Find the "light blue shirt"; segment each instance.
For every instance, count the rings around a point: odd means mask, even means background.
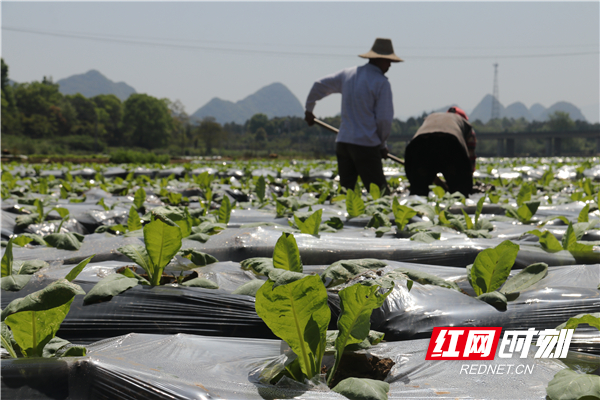
[[[394,114],[392,98],[391,85],[379,67],[372,64],[367,64],[362,66],[349,68],[323,78],[315,82],[308,95],[305,107],[306,111],[313,112],[317,101],[333,93],[342,93],[341,123],[336,141],[364,146],[385,148],[387,139],[391,132],[391,126]]]

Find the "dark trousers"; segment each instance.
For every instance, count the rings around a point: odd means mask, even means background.
[[[429,192],[429,187],[438,173],[442,173],[449,187],[450,193],[459,192],[466,196],[471,193],[473,184],[472,175],[472,167],[468,156],[456,137],[446,133],[431,133],[417,136],[408,144],[405,154],[405,171],[410,184],[410,193],[416,195],[427,196]]]
[[[370,184],[373,183],[378,186],[383,195],[385,190],[389,194],[389,188],[385,177],[383,173],[382,160],[379,146],[369,147],[340,142],[336,142],[336,153],[338,164],[338,170],[340,178],[340,183],[344,188],[354,190],[359,175],[366,190],[370,190]]]

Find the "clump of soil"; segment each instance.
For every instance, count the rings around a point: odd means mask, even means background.
[[[375,356],[370,357],[365,354],[351,353],[345,353],[342,357],[340,364],[331,383],[330,387],[333,388],[341,381],[347,378],[353,377],[358,378],[365,378],[383,381],[388,375],[395,363],[391,358],[379,358]],[[323,366],[321,373],[327,373],[328,369],[327,366]]]

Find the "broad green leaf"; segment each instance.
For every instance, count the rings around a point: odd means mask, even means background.
[[[3,291],[19,291],[31,280],[32,276],[28,274],[26,275],[13,274],[13,275],[2,277],[0,281],[0,286]]]
[[[273,288],[274,284],[270,279],[257,292],[255,305],[257,313],[274,334],[286,342],[298,357],[302,372],[309,380],[320,372],[322,359],[325,351],[326,333],[331,315],[327,300],[327,292],[318,276],[312,275],[291,283]]]
[[[55,337],[50,340],[43,349],[43,354],[41,355],[45,358],[48,358],[56,356],[57,352],[66,346],[70,344],[70,342],[64,339],[55,336]]]
[[[402,205],[401,206],[395,196],[392,205],[392,210],[394,215],[395,221],[399,231],[402,231],[411,218],[417,215],[416,211],[410,207]]]
[[[168,192],[167,197],[167,202],[172,205],[178,205],[181,203],[183,196],[181,193],[173,192]]]
[[[255,274],[259,275],[268,276],[268,271],[274,269],[273,259],[264,257],[256,257],[241,261],[240,265],[243,270],[252,270]]]
[[[343,289],[339,292],[340,304],[340,315],[337,322],[339,333],[335,343],[336,353],[334,365],[328,376],[328,384],[331,384],[340,362],[346,345],[360,343],[367,338],[370,330],[370,319],[373,309],[381,307],[387,297],[393,289],[384,294],[379,293],[380,286],[366,286],[358,283]]]
[[[577,259],[581,257],[585,257],[587,255],[594,255],[593,247],[594,246],[581,243],[573,243],[569,245],[568,251]],[[595,261],[599,261],[600,260],[597,256]]]
[[[459,287],[455,282],[447,281],[435,275],[420,271],[412,270],[407,268],[401,267],[397,267],[391,272],[385,275],[395,279],[397,274],[399,273],[403,274],[411,280],[419,283],[423,285],[433,285],[455,290],[460,292],[461,291]]]
[[[410,237],[411,242],[412,241],[416,241],[426,243],[431,243],[437,241],[435,240],[440,240],[441,236],[441,233],[437,232],[425,231],[427,232],[418,232]]]
[[[165,266],[169,263],[179,250],[182,244],[182,237],[181,230],[178,226],[169,224],[159,219],[156,219],[148,224],[143,228],[146,250],[152,271],[149,275],[151,285],[158,286]]]
[[[241,295],[246,295],[250,296],[255,297],[257,292],[262,286],[266,282],[260,279],[254,279],[240,286],[230,294]]]
[[[517,207],[522,205],[526,202],[531,200],[531,195],[532,195],[530,186],[524,183],[521,187],[516,199],[517,203]]]
[[[440,199],[442,199],[444,196],[446,192],[445,191],[442,187],[436,185],[432,190],[436,197]]]
[[[69,216],[69,210],[65,208],[59,207],[54,207],[52,210],[56,211],[60,216],[60,217],[64,219],[64,218]]]
[[[378,199],[381,197],[381,193],[378,185],[371,183],[370,186],[369,191],[371,196],[373,200],[377,200]]]
[[[5,249],[5,252],[2,258],[1,263],[1,277],[3,278],[12,275],[13,261],[12,246],[14,240],[10,238]]]
[[[270,280],[274,282],[273,289],[279,286],[284,285],[297,281],[306,277],[306,274],[275,268],[267,271],[267,275]]]
[[[485,200],[485,196],[482,196],[479,200],[477,204],[475,215],[475,217],[474,224],[477,225],[479,221],[479,218],[483,209],[484,202]]]
[[[65,352],[60,355],[60,357],[78,357],[85,356],[87,352],[87,349],[83,346],[70,346]]]
[[[188,287],[198,287],[208,289],[217,289],[219,288],[217,284],[210,280],[209,279],[197,277],[188,281],[181,283],[181,286]]]
[[[332,217],[326,221],[325,224],[337,230],[339,230],[343,229],[344,225],[342,220],[338,217]]]
[[[149,257],[145,247],[141,245],[134,245],[130,244],[119,248],[116,250],[129,258],[144,269],[149,276],[150,276],[152,266],[151,268]]]
[[[318,199],[317,204],[325,204],[326,201],[329,195],[329,191],[327,190],[323,190]]]
[[[353,400],[387,400],[390,385],[386,382],[364,378],[346,378],[340,382],[333,388],[331,390]]]
[[[12,343],[14,339],[8,327],[4,322],[0,322],[1,332],[1,337],[0,335],[2,347],[6,349],[12,358],[18,358],[18,357]]]
[[[109,301],[113,297],[137,285],[138,283],[138,279],[128,277],[122,274],[115,273],[107,276],[99,281],[87,294],[83,299],[83,303],[86,305],[100,302]]]
[[[467,213],[466,213],[464,209],[461,209],[462,212],[464,216],[467,229],[473,229],[474,227],[474,225],[471,219]]]
[[[369,348],[380,343],[384,338],[385,334],[381,332],[370,330],[367,338],[360,343],[348,345],[346,346],[345,351],[355,351]],[[326,353],[335,353],[335,342],[339,334],[339,330],[328,330],[327,332]]]
[[[192,249],[180,250],[179,254],[188,259],[194,264],[201,267],[214,263],[216,263],[219,261],[211,255]]]
[[[499,288],[506,280],[515,261],[519,250],[519,245],[514,244],[510,241],[506,240],[494,248],[486,249],[478,254],[470,271],[470,282],[477,296],[486,293],[492,292]]]
[[[385,267],[389,264],[383,261],[375,259],[353,259],[351,260],[340,260],[333,263],[321,274],[321,278],[327,287],[333,287],[347,282],[359,274],[369,270],[377,270]]]
[[[548,265],[544,263],[535,263],[528,266],[506,281],[503,287],[499,291],[504,294],[507,294],[515,292],[521,292],[542,279],[547,275],[548,269]]]
[[[556,327],[557,330],[564,329],[576,329],[579,324],[587,324],[600,330],[600,312],[596,313],[584,314],[579,314],[573,317],[569,318],[569,320],[562,324]]]
[[[302,233],[309,234],[314,236],[318,236],[320,224],[321,224],[322,214],[323,210],[319,209],[303,222],[294,214],[294,219],[296,224]]]
[[[17,245],[22,247],[32,242],[34,240],[30,237],[29,237],[21,235],[13,238],[11,238],[13,244]]]
[[[570,222],[565,233],[562,238],[561,242],[563,249],[567,250],[578,241],[572,225]]]
[[[552,253],[564,250],[563,249],[562,245],[551,232],[547,231],[541,232],[538,230],[535,230],[526,232],[538,236],[541,247],[545,250]]]
[[[500,195],[496,193],[492,192],[488,193],[488,198],[489,198],[491,203],[493,204],[497,204],[498,203],[500,199]]]
[[[264,178],[265,177],[261,175],[258,179],[255,188],[256,194],[260,202],[263,203],[265,199],[266,187],[266,183]]]
[[[135,193],[134,197],[133,204],[137,210],[141,210],[146,199],[146,193],[144,189],[140,187]]]
[[[586,204],[583,208],[579,214],[578,218],[578,222],[589,222],[589,204]]]
[[[41,222],[40,219],[40,214],[36,213],[31,213],[33,214],[23,215],[19,215],[19,216],[15,218],[15,227],[19,229],[24,229],[28,227],[29,225],[34,224]]]
[[[69,272],[65,278],[67,281],[71,282],[76,278],[95,255],[95,254],[91,256],[82,261],[75,267]]]
[[[365,213],[365,205],[360,194],[356,193],[352,190],[348,189],[346,197],[346,210],[350,218],[357,217]]]
[[[477,296],[477,299],[481,300],[491,305],[497,309],[501,311],[505,311],[507,307],[508,300],[505,295],[497,291],[490,291],[492,292],[483,293]]]
[[[569,369],[563,369],[554,375],[554,377],[548,384],[546,390],[547,396],[549,400],[591,400],[599,398],[600,388],[600,376],[588,374],[582,374]]]
[[[13,274],[28,275],[34,274],[36,272],[41,269],[49,266],[49,264],[42,260],[26,260],[24,261],[18,261],[13,264]]]
[[[372,216],[371,220],[367,223],[367,228],[373,228],[377,229],[383,226],[391,226],[391,223],[387,215],[383,214],[382,212],[376,211]]]
[[[70,232],[65,233],[55,233],[45,236],[44,239],[49,246],[54,247],[58,249],[69,250],[79,250],[84,239],[84,236],[78,233]]]
[[[297,244],[293,235],[288,233],[283,233],[276,243],[273,254],[273,267],[300,273],[304,270],[303,269]]]
[[[218,220],[219,223],[228,224],[229,222],[232,209],[232,206],[228,197],[224,196],[220,206],[217,212]]]
[[[43,210],[43,206],[42,202],[38,199],[37,198],[34,202],[34,205],[37,209],[37,213],[40,219],[39,221],[41,222],[43,220],[44,214]]]
[[[129,231],[134,231],[142,229],[142,225],[141,222],[140,217],[134,206],[132,206],[129,211],[127,223],[127,227]]]
[[[54,336],[68,312],[75,295],[85,293],[80,287],[64,279],[60,279],[50,284],[42,290],[32,293],[23,298],[13,300],[2,312],[1,318],[11,329],[14,339],[18,344],[22,352],[28,357],[41,356],[43,348]]]

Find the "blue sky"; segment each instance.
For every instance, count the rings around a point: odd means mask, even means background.
[[[396,118],[403,119],[455,103],[470,111],[493,89],[494,63],[498,63],[499,100],[505,106],[520,100],[529,108],[536,102],[548,107],[559,101],[568,101],[579,107],[590,122],[599,122],[599,57],[600,7],[597,1],[573,2],[474,2],[427,1],[411,2],[319,2],[315,1],[295,2],[115,2],[59,2],[1,1],[2,41],[1,54],[9,68],[9,77],[18,82],[29,82],[49,76],[56,80],[95,69],[114,82],[126,82],[140,93],[181,101],[190,115],[214,97],[235,102],[274,82],[281,82],[289,88],[303,104],[314,80],[343,68],[364,63],[357,55],[369,50],[376,37],[392,38],[395,51],[405,62],[393,65],[387,74],[392,86]],[[340,109],[340,95],[333,95],[317,104],[316,116],[334,116]]]

